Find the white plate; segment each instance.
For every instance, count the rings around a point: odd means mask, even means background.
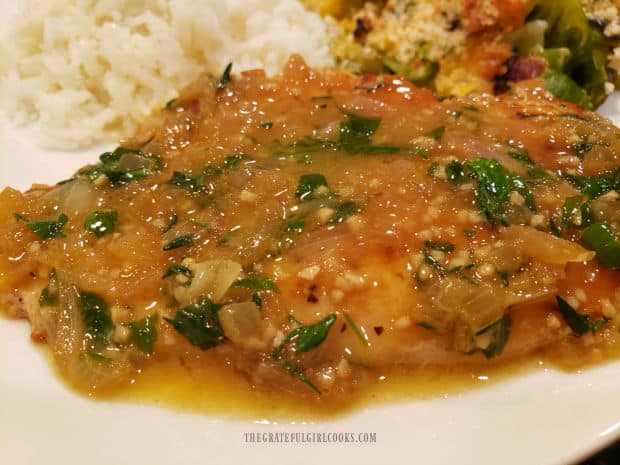
[[[182,413],[150,406],[93,401],[76,395],[59,382],[44,357],[29,340],[29,326],[26,322],[1,320],[0,325],[0,464],[90,464],[204,465],[211,463],[294,464],[337,463],[342,464],[413,463],[427,465],[457,463],[464,465],[563,465],[575,462],[620,437],[620,361],[582,372],[570,374],[544,369],[473,391],[429,400],[410,401],[361,410],[340,419],[319,422],[273,423],[259,419],[254,422],[235,421]],[[77,167],[96,159],[99,149],[77,154],[43,152],[33,143],[29,130],[19,130],[0,121],[0,189],[8,185],[24,189],[34,182],[53,182],[68,177]],[[375,443],[249,443],[244,440],[245,433],[375,433]],[[620,115],[615,109],[620,103],[620,98],[601,111],[620,123]]]

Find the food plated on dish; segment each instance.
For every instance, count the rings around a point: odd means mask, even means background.
[[[165,98],[151,121],[116,148],[82,162],[86,165],[57,185],[36,185],[25,194],[9,188],[2,193],[2,296],[9,315],[30,318],[35,340],[46,342],[63,377],[82,392],[103,396],[139,390],[146,379],[171,385],[171,374],[230,385],[230,391],[258,393],[251,401],[310,405],[305,411],[290,409],[287,418],[309,418],[321,408],[331,415],[357,403],[359,393],[372,393],[383,380],[412,375],[411,367],[421,367],[402,396],[415,391],[421,375],[436,376],[436,371],[486,374],[493,368],[539,359],[575,370],[617,354],[618,264],[618,129],[575,103],[563,103],[545,90],[547,66],[537,80],[506,84],[500,95],[479,92],[440,100],[398,75],[353,76],[342,71],[315,70],[296,57],[274,78],[238,66]],[[562,96],[585,106],[583,92],[561,79]],[[248,417],[273,417],[226,402]],[[182,394],[196,403],[200,382]],[[442,377],[432,396],[447,390]]]
[[[489,366],[552,348],[567,363],[581,364],[617,352],[618,256],[618,130],[607,121],[577,105],[560,101],[544,90],[543,80],[524,81],[500,96],[477,94],[441,101],[396,75],[355,77],[343,71],[315,71],[294,57],[281,74],[269,79],[262,71],[248,71],[232,78],[230,65],[218,79],[206,79],[168,103],[159,126],[149,127],[55,186],[35,186],[25,194],[9,188],[2,192],[2,296],[10,315],[29,317],[34,339],[48,342],[60,370],[73,385],[92,393],[130,385],[142,370],[170,361],[199,370],[234,370],[245,374],[249,389],[275,391],[321,403],[348,405],[346,399],[401,366]]]
[[[107,463],[121,451],[127,462],[174,463],[182,443],[185,463],[204,463],[205,454],[228,462],[319,461],[396,462],[402,442],[410,443],[423,463],[444,463],[456,459],[478,463],[569,463],[615,437],[617,378],[616,346],[617,274],[613,267],[617,222],[614,213],[617,166],[616,129],[598,117],[543,91],[544,78],[502,88],[503,95],[479,93],[441,101],[399,76],[379,75],[364,78],[322,69],[321,24],[288,5],[287,22],[312,24],[315,33],[304,36],[316,56],[305,51],[283,23],[243,23],[231,0],[214,9],[220,28],[198,27],[200,15],[184,14],[181,1],[175,2],[177,31],[232,31],[231,24],[244,24],[235,37],[267,34],[257,42],[207,41],[215,56],[200,85],[181,92],[186,83],[159,87],[145,60],[107,60],[126,51],[113,36],[64,41],[63,35],[109,32],[112,23],[126,34],[120,44],[141,43],[166,31],[155,18],[168,15],[147,2],[132,11],[98,2],[96,21],[77,27],[58,1],[31,10],[42,14],[29,32],[45,31],[46,45],[29,51],[39,58],[21,59],[26,71],[59,78],[32,92],[16,85],[11,96],[47,96],[42,117],[60,124],[48,132],[75,145],[135,124],[150,115],[139,132],[128,128],[120,145],[68,155],[36,150],[28,132],[5,131],[2,188],[44,182],[23,193],[8,188],[3,194],[2,256],[22,249],[25,256],[3,268],[4,311],[31,318],[34,336],[51,355],[62,380],[99,399],[129,398],[132,402],[96,402],[73,394],[41,363],[46,360],[28,343],[25,323],[2,320],[0,332],[8,350],[0,358],[3,411],[0,457],[8,463],[84,459]],[[250,428],[263,432],[377,431],[377,444],[314,446],[302,455],[297,447],[238,444],[251,423],[226,419],[232,415],[257,420]],[[121,98],[106,100],[114,115],[129,119],[92,130],[99,94],[94,82]],[[109,47],[85,54],[49,48],[108,42]],[[84,132],[66,131],[69,118],[49,118],[54,107],[77,117]],[[61,78],[63,70],[91,72],[89,86]],[[212,415],[195,416],[143,406],[152,402]],[[210,277],[227,275],[231,284],[220,297]],[[280,2],[258,2],[244,12],[266,8],[282,13]],[[297,58],[282,71],[289,53],[301,50],[310,67]],[[227,62],[234,61],[229,82],[217,89]],[[76,107],[71,96],[94,94]],[[240,72],[252,68],[267,68],[267,75]],[[318,411],[333,417],[314,425]],[[614,21],[587,26],[612,30]],[[438,77],[424,85],[439,93]],[[54,94],[76,83],[76,93]],[[63,16],[66,26],[47,29]],[[445,305],[444,293],[460,305]],[[256,448],[269,447],[269,459]],[[376,398],[393,402],[376,406]]]

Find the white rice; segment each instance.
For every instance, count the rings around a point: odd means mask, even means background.
[[[217,77],[229,62],[233,62],[233,69],[264,68],[270,74],[276,73],[293,53],[300,53],[311,66],[322,67],[331,65],[325,25],[318,15],[305,10],[297,0],[48,0],[44,1],[25,0],[17,17],[13,20],[0,50],[0,97],[5,111],[19,123],[35,121],[42,145],[55,148],[75,148],[95,143],[115,140],[132,134],[138,125],[205,71]]]

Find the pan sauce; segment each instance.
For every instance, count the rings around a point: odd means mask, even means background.
[[[547,352],[571,368],[616,354],[620,280],[616,265],[594,256],[598,243],[585,240],[588,225],[598,225],[618,237],[619,130],[596,115],[550,98],[536,81],[522,83],[505,96],[474,95],[464,99],[442,101],[396,77],[355,77],[336,71],[315,72],[295,57],[281,75],[270,80],[260,71],[246,72],[238,79],[200,82],[166,107],[161,126],[146,130],[57,187],[35,186],[25,195],[9,188],[0,194],[0,290],[10,315],[30,318],[34,340],[47,341],[61,373],[79,390],[109,397],[134,381],[136,393],[168,388],[167,399],[186,397],[206,379],[222,379],[222,388],[206,389],[219,399],[260,398],[267,405],[285,397],[292,405],[304,398],[310,411],[316,406],[345,406],[373,396],[380,376],[390,377],[396,393],[425,375],[441,380],[420,391],[425,395],[451,378],[458,386],[484,372]],[[167,378],[178,376],[186,381],[168,383]]]

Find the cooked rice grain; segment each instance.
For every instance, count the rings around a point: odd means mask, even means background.
[[[49,0],[42,2],[26,0],[10,26],[0,54],[0,94],[5,111],[19,123],[35,121],[43,145],[56,148],[74,148],[94,143],[118,139],[133,133],[140,124],[205,71],[217,76],[231,60],[235,69],[264,68],[269,73],[276,73],[292,53],[300,53],[311,66],[322,67],[332,64],[326,40],[325,26],[317,14],[308,12],[295,0],[170,0]]]

